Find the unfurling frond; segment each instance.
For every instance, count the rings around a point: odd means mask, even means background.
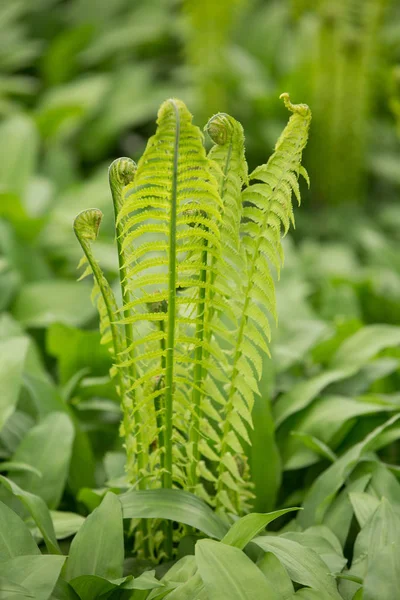
[[[138,165],[133,186],[119,215],[119,221],[124,220],[122,249],[127,252],[125,268],[130,279],[131,302],[127,307],[133,314],[124,321],[143,327],[148,339],[152,330],[164,332],[162,339],[149,341],[138,347],[134,361],[139,368],[143,365],[143,376],[131,384],[142,396],[141,402],[147,411],[151,412],[150,399],[155,411],[163,411],[165,435],[164,485],[170,486],[172,480],[184,482],[186,477],[180,467],[172,471],[172,449],[174,435],[186,436],[190,421],[198,432],[199,425],[193,423],[192,414],[197,421],[201,416],[190,408],[190,396],[202,381],[191,380],[186,374],[198,365],[202,366],[202,359],[199,355],[207,338],[205,331],[210,325],[203,319],[207,312],[214,271],[220,251],[219,231],[223,207],[218,191],[218,185],[206,155],[200,130],[192,124],[192,117],[183,103],[178,100],[168,100],[161,106],[158,117],[156,134],[151,138]],[[199,454],[189,444],[197,446],[196,434],[192,438],[179,461],[184,462],[184,454],[192,456],[195,464]],[[148,306],[160,302],[166,311],[149,312]],[[173,424],[174,411],[180,414]],[[200,401],[195,391],[196,402]],[[183,444],[176,444],[176,450]]]
[[[91,245],[97,238],[103,215],[99,209],[94,208],[85,210],[78,214],[74,221],[73,227],[76,236],[83,250],[84,254],[79,266],[87,265],[81,279],[92,272],[94,283],[92,298],[94,303],[97,307],[100,319],[100,330],[102,334],[102,343],[106,344],[115,358],[117,358],[119,353],[123,347],[121,335],[115,323],[115,316],[118,310],[114,294],[107,280],[104,275],[98,262],[94,256]]]
[[[255,169],[250,175],[250,181],[258,181],[246,187],[241,195],[244,206],[241,234],[246,257],[246,272],[242,279],[242,286],[236,298],[238,317],[238,326],[235,336],[235,348],[225,411],[225,421],[221,446],[221,465],[219,473],[217,500],[219,504],[229,510],[238,505],[240,499],[231,480],[234,476],[225,463],[232,453],[242,453],[243,443],[249,443],[247,428],[251,426],[251,414],[254,401],[254,394],[258,392],[257,380],[261,377],[262,353],[268,352],[270,329],[268,314],[277,319],[274,286],[270,265],[274,265],[278,273],[283,259],[280,235],[287,232],[290,223],[294,224],[292,194],[300,201],[298,178],[304,171],[301,166],[302,152],[306,144],[311,117],[310,109],[304,104],[292,105],[288,94],[282,94],[285,105],[293,114],[275,146],[275,150],[266,164]],[[240,487],[242,475],[236,484]]]
[[[270,336],[269,317],[276,318],[273,270],[279,273],[283,260],[281,238],[293,223],[292,194],[300,201],[298,176],[309,177],[300,163],[312,115],[307,105],[293,105],[286,93],[281,96],[292,114],[268,161],[248,175],[242,126],[231,116],[221,112],[210,119],[205,129],[214,144],[206,155],[202,131],[192,123],[192,116],[181,101],[173,99],[165,101],[158,112],[157,127],[137,165],[128,158],[117,159],[110,167],[109,175],[114,207],[122,304],[117,307],[113,293],[92,253],[91,244],[97,237],[101,219],[100,211],[90,208],[75,219],[74,229],[84,251],[89,273],[94,274],[102,331],[111,333],[114,363],[124,411],[123,432],[127,454],[127,471],[131,484],[140,488],[177,487],[192,491],[223,512],[240,514],[251,505],[252,491],[244,447],[250,443],[253,405]],[[171,552],[172,530],[165,527],[167,553]],[[139,543],[150,539],[144,526]]]
[[[237,260],[239,245],[239,232],[242,215],[242,204],[241,193],[243,185],[248,184],[248,170],[245,155],[243,127],[234,118],[224,113],[219,113],[211,118],[205,128],[214,144],[209,153],[209,157],[218,167],[216,174],[219,182],[220,195],[224,205],[224,214],[221,235],[226,253],[225,259],[230,262]]]

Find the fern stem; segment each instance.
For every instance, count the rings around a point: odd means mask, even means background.
[[[131,159],[123,157],[115,160],[110,166],[109,171],[109,182],[112,195],[116,230],[116,239],[118,251],[119,271],[119,277],[121,292],[123,303],[124,325],[126,348],[132,348],[129,352],[130,365],[128,375],[133,383],[136,377],[136,368],[134,358],[134,350],[132,343],[134,339],[133,325],[127,321],[131,315],[131,310],[127,307],[131,300],[131,296],[127,282],[128,282],[125,263],[125,254],[122,248],[122,234],[124,221],[117,218],[123,204],[124,198],[123,191],[126,185],[133,181],[136,170],[136,164]],[[140,423],[141,416],[140,411],[136,411],[135,418],[137,446],[138,447],[137,458],[140,475],[143,474],[145,463],[144,449],[142,438]],[[146,484],[145,479],[139,475],[138,485],[139,489],[146,489]],[[129,395],[133,407],[135,403],[135,394],[133,390]]]
[[[175,341],[176,313],[176,294],[177,272],[176,248],[177,194],[178,167],[180,132],[180,120],[179,109],[172,99],[171,101],[176,117],[172,181],[170,207],[169,248],[169,270],[168,293],[167,338],[165,364],[165,417],[164,438],[165,458],[163,478],[163,488],[172,488],[173,440],[173,400],[174,392],[173,388],[174,376]],[[171,557],[173,548],[172,531],[172,523],[168,522],[166,529],[166,554]]]
[[[173,395],[175,340],[176,312],[176,284],[177,280],[176,239],[177,203],[177,187],[180,133],[180,117],[178,108],[173,100],[171,100],[176,116],[176,125],[174,147],[171,195],[169,239],[169,271],[168,294],[167,341],[165,369],[165,470],[163,480],[163,484],[165,488],[172,488],[172,458],[173,416]]]
[[[123,189],[133,181],[136,170],[136,164],[129,158],[124,157],[115,160],[109,167],[109,181],[113,202],[119,269],[119,277],[123,306],[125,340],[126,348],[131,348],[128,354],[131,363],[129,369],[128,376],[133,383],[136,378],[136,367],[134,359],[134,349],[132,345],[134,339],[133,324],[128,322],[132,310],[127,307],[131,300],[125,263],[125,254],[122,248],[122,233],[124,221],[117,218],[124,201]],[[137,442],[137,458],[139,473],[138,489],[146,489],[146,480],[143,476],[146,463],[145,450],[143,442],[140,422],[141,418],[140,411],[137,410],[135,416],[135,434]],[[146,520],[142,520],[141,525],[143,540],[143,549],[145,557],[149,555],[148,541],[148,524]],[[127,424],[130,428],[130,419],[124,406],[125,424],[124,422],[125,435],[128,436],[129,429],[125,429]],[[128,397],[133,408],[135,404],[135,392],[131,391]]]
[[[124,187],[133,180],[136,169],[135,163],[130,158],[118,158],[110,165],[109,172],[109,182],[112,195],[116,230],[116,239],[118,252],[119,270],[119,277],[123,303],[124,308],[123,313],[126,321],[132,313],[126,306],[131,302],[131,297],[129,289],[127,285],[127,279],[124,253],[122,249],[122,238],[123,220],[118,221],[118,215],[123,202],[123,191]],[[126,342],[126,348],[130,347],[134,339],[132,323],[125,322],[124,326]],[[136,375],[135,363],[132,363],[130,370],[132,380],[134,380]],[[132,348],[129,356],[133,359],[134,352]]]
[[[251,298],[251,291],[253,284],[253,280],[257,265],[257,261],[261,250],[261,245],[263,238],[262,232],[266,229],[268,222],[269,210],[266,209],[260,230],[254,249],[248,273],[247,285],[245,290],[243,307],[240,316],[240,323],[237,335],[235,348],[230,386],[227,403],[225,407],[225,419],[222,438],[221,449],[221,457],[223,458],[227,450],[227,438],[231,426],[229,420],[229,415],[233,409],[233,399],[235,391],[235,382],[239,371],[237,366],[242,354],[241,347],[248,318],[246,314],[248,309]],[[227,468],[225,466],[221,459],[219,466],[219,474],[217,486],[217,506],[218,504],[218,496],[222,489],[223,483],[221,476]],[[279,189],[283,176],[282,174],[276,183],[275,187],[271,194],[270,205],[272,204],[275,189]],[[285,98],[285,103],[290,101]],[[296,153],[297,147],[294,151]]]
[[[203,346],[205,329],[205,323],[206,315],[205,311],[206,289],[208,254],[207,247],[209,242],[205,240],[201,257],[201,261],[204,267],[200,273],[200,281],[202,285],[199,289],[199,301],[197,311],[197,322],[195,336],[196,344],[195,352],[194,385],[192,395],[192,405],[194,420],[191,426],[190,433],[190,441],[192,444],[192,460],[189,469],[189,475],[188,479],[189,489],[194,492],[197,482],[197,466],[200,456],[199,448],[200,434],[201,404],[202,394],[201,389],[203,381],[204,372],[203,367],[203,356],[204,350]]]
[[[89,264],[103,299],[110,325],[114,355],[118,367],[117,371],[118,384],[120,389],[121,398],[125,398],[126,392],[126,388],[122,369],[118,366],[120,353],[123,349],[120,345],[117,324],[109,293],[109,284],[105,278],[99,265],[92,252],[90,241],[96,239],[102,216],[101,210],[96,209],[90,209],[80,213],[76,218],[74,224],[74,231]],[[124,410],[124,426],[126,426],[126,420],[127,416]]]
[[[155,398],[154,403],[156,418],[156,422],[158,433],[157,435],[158,439],[158,443],[160,454],[160,463],[161,471],[164,471],[165,456],[164,455],[164,446],[165,442],[164,438],[163,421],[164,407],[164,403],[162,399],[162,395]],[[166,362],[165,354],[166,346],[166,341],[163,337],[160,342],[161,349],[162,353],[161,360],[161,369],[163,373],[165,372]],[[163,319],[159,323],[160,332],[165,332],[165,325]],[[157,383],[157,389],[159,389],[164,383],[161,377]]]

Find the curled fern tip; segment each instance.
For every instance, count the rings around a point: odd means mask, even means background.
[[[73,225],[74,231],[76,235],[79,239],[93,241],[97,238],[101,222],[103,217],[103,213],[97,208],[93,208],[91,209],[87,209],[79,213],[75,219]]]
[[[309,108],[307,104],[294,104],[291,102],[289,93],[285,92],[278,97],[283,100],[286,108],[292,112],[301,114],[303,116],[307,116],[311,114],[310,108]]]
[[[122,157],[117,159],[112,162],[109,168],[109,178],[111,186],[123,187],[127,185],[133,181],[136,171],[136,163],[131,159],[127,157]]]
[[[209,119],[205,129],[213,142],[219,145],[223,145],[230,141],[233,133],[232,123],[230,122],[229,117],[226,113],[218,113]]]

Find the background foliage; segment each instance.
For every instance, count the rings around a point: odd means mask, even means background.
[[[399,516],[400,512],[399,460],[400,260],[400,166],[400,9],[393,0],[248,1],[213,2],[178,1],[6,0],[0,3],[0,391],[0,590],[13,598],[26,597],[26,589],[37,598],[164,598],[218,598],[228,588],[232,598],[297,598],[392,599],[400,590]],[[228,532],[214,514],[188,498],[166,498],[161,506],[150,497],[144,507],[125,491],[124,454],[119,435],[120,407],[108,374],[111,359],[99,342],[96,313],[90,302],[90,285],[76,282],[80,251],[72,232],[72,219],[81,210],[97,205],[105,215],[96,251],[105,272],[114,279],[118,266],[113,237],[113,210],[107,183],[107,165],[120,154],[138,158],[153,130],[157,107],[168,96],[183,98],[202,127],[214,111],[227,111],[243,123],[250,169],[266,161],[287,116],[276,97],[288,90],[294,102],[307,102],[313,110],[313,125],[304,164],[312,177],[310,193],[304,185],[302,210],[296,211],[297,230],[285,240],[285,268],[277,288],[279,321],[253,414],[256,425],[249,453],[258,514],[299,505],[305,509],[271,524],[266,536],[267,515],[240,522]],[[132,528],[141,516],[178,520],[210,537],[195,544],[191,528],[178,549],[179,561],[170,569],[157,567],[157,581],[132,555]],[[93,558],[93,539],[100,549]],[[104,494],[108,488],[123,495]]]

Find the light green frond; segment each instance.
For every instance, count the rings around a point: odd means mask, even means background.
[[[78,214],[74,221],[73,227],[76,236],[84,252],[84,256],[78,266],[87,265],[82,277],[92,273],[94,280],[94,286],[92,294],[92,300],[98,309],[100,320],[100,329],[103,336],[102,342],[107,344],[115,356],[122,347],[120,340],[120,334],[117,327],[113,327],[118,348],[112,345],[113,339],[110,332],[117,309],[115,298],[110,286],[93,254],[91,245],[97,238],[103,215],[99,209],[87,209]]]
[[[251,441],[252,412],[271,335],[270,319],[277,320],[273,270],[278,274],[283,262],[282,237],[294,223],[292,196],[300,203],[299,175],[308,182],[308,175],[301,163],[302,152],[306,143],[311,116],[307,105],[293,105],[286,93],[281,96],[292,114],[268,162],[255,169],[249,177],[245,156],[243,128],[236,120],[223,112],[212,117],[205,128],[214,145],[206,155],[202,133],[192,122],[192,116],[181,101],[173,99],[165,101],[158,112],[157,127],[137,165],[127,158],[119,158],[110,166],[109,177],[114,206],[122,304],[118,308],[110,287],[93,255],[91,245],[97,236],[101,220],[101,212],[93,208],[78,215],[74,227],[85,254],[80,266],[86,266],[85,275],[93,272],[95,283],[94,295],[99,309],[103,341],[113,346],[114,364],[113,369],[124,410],[122,432],[125,437],[128,476],[132,485],[142,489],[179,487],[193,492],[223,512],[241,514],[251,506],[252,492],[245,450]],[[172,556],[172,528],[164,526],[165,553]],[[137,543],[152,539],[144,521]]]
[[[242,203],[241,192],[242,188],[248,181],[248,170],[245,156],[244,133],[241,124],[228,114],[224,113],[218,113],[209,120],[205,128],[214,144],[209,153],[209,158],[217,165],[216,174],[219,184],[220,195],[224,206],[224,213],[221,234],[226,251],[225,259],[229,261],[232,248],[237,251],[239,246],[239,232],[242,215]]]
[[[131,301],[123,306],[132,312],[124,323],[146,322],[150,328],[146,344],[134,346],[136,355],[126,360],[125,364],[143,364],[143,369],[151,373],[150,378],[164,377],[163,415],[166,423],[165,439],[171,440],[173,431],[173,413],[177,405],[177,398],[186,396],[190,387],[195,397],[205,393],[196,380],[196,374],[208,364],[203,352],[211,348],[206,343],[210,336],[205,336],[205,329],[210,326],[204,317],[209,309],[207,304],[214,289],[212,284],[220,253],[220,234],[223,206],[211,163],[206,155],[200,130],[192,124],[192,116],[180,100],[168,100],[160,107],[156,133],[149,141],[137,168],[133,185],[129,186],[126,200],[119,213],[117,221],[123,223],[121,234],[121,245],[125,255],[125,265]],[[164,485],[171,486],[171,445],[166,443]],[[155,296],[166,304],[165,312],[149,313],[147,305]],[[182,363],[193,373],[193,378],[183,382],[176,371]],[[140,384],[145,395],[149,378],[145,376],[134,382],[135,390]],[[180,434],[191,436],[187,426],[196,420],[196,414],[185,423],[186,430]],[[161,337],[153,336],[161,330],[166,334]],[[200,460],[194,451],[194,461]]]
[[[310,109],[305,104],[293,105],[287,93],[282,95],[285,105],[292,113],[288,123],[277,142],[274,152],[266,164],[256,168],[248,177],[253,184],[246,187],[242,193],[242,201],[246,206],[241,224],[241,234],[246,255],[246,272],[237,300],[239,314],[237,330],[235,334],[236,341],[229,387],[226,391],[225,422],[220,449],[222,460],[229,448],[235,452],[248,440],[249,414],[254,403],[254,395],[258,393],[257,380],[261,377],[262,363],[261,351],[266,352],[270,335],[269,315],[277,320],[274,285],[270,265],[274,265],[278,273],[283,259],[283,254],[280,239],[294,222],[292,203],[292,194],[300,201],[298,176],[304,173],[301,166],[302,153],[307,141],[311,115]],[[217,505],[227,508],[227,497],[238,510],[252,492],[248,489],[243,496],[234,493],[234,487],[227,481],[226,470],[223,460],[220,465],[217,489]]]

